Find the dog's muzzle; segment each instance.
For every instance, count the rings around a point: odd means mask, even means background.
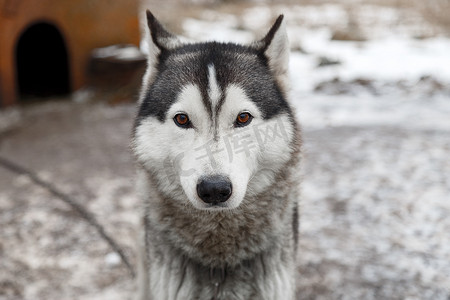
[[[214,175],[201,178],[197,184],[197,193],[200,198],[206,203],[215,205],[226,201],[229,199],[232,193],[232,186],[231,182],[227,177],[220,175]]]

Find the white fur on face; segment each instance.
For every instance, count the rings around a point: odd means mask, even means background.
[[[233,154],[230,163],[231,174],[239,174],[247,179],[239,182],[239,185],[245,186],[248,195],[255,195],[262,192],[273,183],[274,177],[285,163],[290,159],[292,151],[289,146],[293,140],[294,129],[289,117],[287,114],[281,114],[268,120],[264,120],[260,111],[257,107],[246,95],[244,90],[237,85],[231,84],[226,91],[226,98],[221,110],[219,117],[219,132],[223,134],[226,139],[231,135]],[[253,117],[252,122],[247,126],[240,128],[230,128],[229,124],[233,123],[239,113],[244,111],[250,112]]]
[[[208,95],[210,99],[213,112],[216,108],[220,100],[222,93],[222,92],[217,81],[215,68],[213,64],[209,64],[211,65],[208,65]]]
[[[197,209],[230,209],[237,208],[247,195],[255,195],[263,191],[273,183],[274,176],[289,159],[291,151],[289,145],[293,137],[293,128],[288,116],[284,114],[264,121],[261,113],[242,88],[234,84],[228,86],[225,91],[221,91],[215,79],[215,71],[213,66],[209,68],[209,96],[213,102],[214,96],[226,95],[218,116],[214,116],[212,121],[203,103],[199,87],[193,84],[186,85],[175,102],[167,113],[167,117],[162,123],[155,118],[150,117],[141,122],[136,129],[134,149],[140,163],[157,177],[159,187],[165,195],[178,201],[183,201],[187,198]],[[228,177],[232,184],[232,196],[220,206],[212,207],[201,200],[197,194],[197,184],[200,178],[209,175],[222,175]],[[194,128],[179,128],[172,119],[178,113],[187,113]],[[248,112],[254,117],[249,125],[237,128],[234,126],[236,118],[241,112]]]

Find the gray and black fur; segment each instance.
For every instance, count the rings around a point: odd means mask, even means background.
[[[139,270],[139,288],[137,300],[156,300],[194,299],[205,300],[291,300],[295,298],[296,266],[295,261],[298,237],[298,171],[300,148],[300,134],[293,112],[287,100],[287,46],[282,15],[264,38],[250,45],[212,42],[200,43],[184,43],[167,31],[148,10],[147,16],[151,39],[148,70],[144,78],[139,111],[135,121],[133,148],[139,167],[138,190],[145,203]],[[281,122],[287,138],[279,141],[274,140],[230,162],[220,157],[214,167],[207,162],[191,176],[200,176],[199,179],[184,178],[170,162],[188,160],[188,151],[175,155],[187,143],[200,146],[200,141],[206,141],[218,150],[221,137],[243,129],[219,119],[222,114],[232,114],[233,109],[230,85],[242,92],[243,102],[250,103],[256,117],[248,127]],[[206,205],[189,188],[191,182],[199,184],[202,179],[219,173],[230,178],[233,187],[232,204],[225,200],[222,206]],[[198,92],[202,109],[190,105],[184,106],[202,116],[196,109],[207,112],[199,121],[208,123],[208,131],[195,123],[188,129],[181,129],[174,125],[171,109],[180,101],[189,102],[186,86],[193,87]],[[243,196],[234,198],[242,183],[241,176],[233,182],[233,169],[246,166],[245,172],[249,173]],[[188,134],[189,139],[175,146],[166,140],[161,131],[170,132],[174,144]]]

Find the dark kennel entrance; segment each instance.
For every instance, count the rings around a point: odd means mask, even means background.
[[[56,27],[47,23],[37,23],[28,28],[21,36],[17,44],[16,51],[16,61],[19,92],[22,99],[31,96],[43,97],[66,94],[70,92],[69,73],[68,56],[66,46],[63,37]]]

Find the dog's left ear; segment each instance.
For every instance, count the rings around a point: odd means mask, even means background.
[[[283,88],[287,89],[286,83],[288,82],[289,52],[289,43],[285,25],[284,16],[280,15],[276,20],[274,24],[264,38],[257,42],[256,44],[259,50],[263,52],[268,61],[269,68],[277,80],[277,81]]]

